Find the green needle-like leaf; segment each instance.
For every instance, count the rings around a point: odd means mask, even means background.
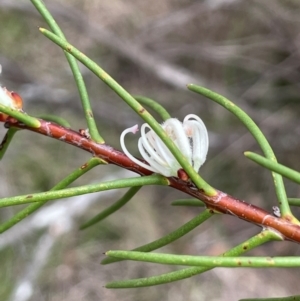
[[[210,210],[204,210],[204,211],[194,218],[185,224],[174,231],[163,237],[159,239],[145,245],[133,249],[133,251],[150,252],[156,250],[165,246],[177,240],[185,235],[197,227],[208,219],[214,214],[209,211]],[[121,261],[121,259],[111,258],[104,258],[106,259],[102,260],[101,264],[107,264],[119,261]]]
[[[63,39],[60,38],[44,28],[40,28],[40,32],[63,49],[71,54],[88,68],[122,98],[145,122],[149,124],[154,131],[162,140],[169,149],[176,159],[199,189],[202,189],[205,194],[209,196],[213,196],[217,194],[216,190],[203,180],[193,168],[186,158],[181,153],[174,143],[168,136],[161,126],[145,108],[138,102],[108,74],[103,69],[72,45]]]
[[[30,116],[25,113],[20,111],[0,104],[0,112],[2,112],[6,114],[11,117],[12,117],[30,127],[37,128],[41,127],[40,126],[40,122],[37,118],[33,117]]]
[[[271,170],[291,180],[296,183],[300,184],[300,173],[283,165],[276,162],[270,160],[264,157],[259,155],[252,152],[245,152],[244,155],[251,160],[266,168]]]
[[[300,295],[294,296],[283,297],[275,298],[253,298],[247,299],[249,298],[243,299],[238,300],[240,301],[300,301]]]
[[[201,256],[179,255],[167,254],[151,253],[147,253],[134,251],[112,250],[105,253],[107,256],[130,260],[154,263],[173,265],[195,266],[212,267],[249,267],[253,268],[270,267],[276,268],[281,267],[300,267],[300,257],[293,256],[279,257],[231,257],[209,256]]]
[[[139,191],[141,187],[137,186],[138,187],[131,187],[125,194],[125,195],[112,205],[107,208],[85,223],[81,226],[80,225],[80,230],[86,229],[87,228],[101,221],[118,210],[122,207],[133,198],[134,195]]]
[[[0,145],[0,160],[2,159],[8,148],[15,134],[18,130],[17,128],[9,128],[4,137],[1,144]]]
[[[141,96],[137,95],[139,96],[134,95],[136,96],[133,96],[136,100],[142,104],[147,106],[159,114],[162,119],[162,120],[166,121],[166,120],[171,118],[170,114],[169,114],[163,106],[155,101],[147,97]]]
[[[262,132],[252,119],[240,108],[232,102],[223,96],[208,89],[193,84],[189,84],[188,89],[199,94],[203,95],[219,104],[235,115],[246,127],[255,139],[261,148],[266,157],[272,161],[276,162],[276,158],[274,153],[269,143]],[[282,216],[286,217],[292,220],[295,219],[291,212],[287,199],[285,188],[282,177],[279,174],[273,173],[273,177],[275,185],[275,188]]]
[[[96,166],[100,164],[103,164],[103,160],[97,157],[93,157],[86,163],[81,166],[66,177],[52,188],[51,191],[56,191],[65,188],[77,179]],[[11,218],[7,221],[0,225],[0,233],[4,232],[40,208],[49,200],[45,199],[37,203],[33,203],[28,206],[27,207],[16,214]]]
[[[89,193],[104,191],[121,188],[133,187],[134,186],[157,185],[167,185],[169,184],[168,180],[164,177],[159,175],[153,175],[149,176],[137,177],[132,178],[117,180],[110,181],[102,183],[82,186],[78,187],[57,190],[53,191],[53,190],[45,192],[13,197],[3,198],[0,201],[0,207],[4,207],[16,205],[46,201],[64,198],[81,195]]]
[[[300,199],[298,198],[288,198],[289,204],[292,206],[300,206]]]
[[[70,126],[69,122],[63,118],[55,115],[45,114],[41,114],[43,115],[39,115],[38,118],[48,121],[54,122],[64,127],[69,128]]]
[[[158,285],[172,282],[188,278],[202,273],[211,269],[211,267],[192,267],[173,272],[164,274],[162,275],[145,278],[134,279],[128,280],[111,282],[106,285],[107,288],[127,288],[142,287]],[[269,230],[265,230],[241,244],[226,252],[220,256],[227,257],[232,257],[241,255],[246,252],[252,249],[269,241],[278,239],[277,235]]]
[[[91,139],[99,143],[104,143],[104,139],[99,134],[93,114],[85,84],[77,62],[75,58],[66,51],[65,54],[73,74],[80,96],[83,109],[84,109],[85,116],[87,123],[90,135],[91,135]],[[43,1],[39,0],[31,0],[32,3],[44,19],[53,32],[58,36],[64,40],[65,37],[62,31],[50,13],[47,9]]]

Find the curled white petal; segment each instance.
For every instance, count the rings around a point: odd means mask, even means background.
[[[149,125],[145,123],[145,124],[142,125],[141,130],[141,139],[140,137],[141,144],[143,147],[156,162],[162,165],[167,165],[165,161],[161,158],[159,154],[154,147],[153,142],[153,140],[149,140],[148,142],[148,138],[150,138],[150,135],[147,136],[145,130],[147,126],[150,130],[152,130]],[[145,157],[144,159],[146,160]]]
[[[153,169],[154,172],[161,174],[168,177],[170,174],[168,166],[165,166],[158,163],[152,157],[148,155],[143,146],[142,137],[139,140],[138,147],[141,154],[144,159],[145,160],[146,160]]]
[[[153,134],[154,137],[154,134],[156,138],[155,141],[155,148],[156,150],[165,161],[167,164],[167,166],[173,166],[174,164],[174,157],[170,151],[159,137],[154,132],[150,132],[149,134]],[[176,160],[175,164],[177,162]]]
[[[166,121],[163,125],[163,127],[169,137],[170,137],[181,152],[190,162],[191,165],[191,150],[189,141],[187,137],[183,128],[183,124],[178,120],[174,118],[171,118]]]
[[[141,138],[139,139],[138,146],[141,155],[157,173],[161,174],[169,178],[172,174],[172,170],[168,161],[168,157],[166,157],[164,152],[159,151],[160,148],[165,146],[161,140],[148,124],[144,123],[141,128]],[[148,128],[151,130],[146,133],[146,128]],[[173,155],[170,153],[169,151],[170,155]]]
[[[207,130],[205,125],[201,119],[197,116],[193,114],[190,114],[185,117],[183,122],[185,130],[186,130],[187,136],[191,137],[192,145],[192,154],[193,166],[196,171],[200,170],[199,169],[205,161],[208,150],[209,143]],[[189,120],[191,119],[196,119],[194,120]]]
[[[151,171],[156,172],[153,168],[137,159],[130,154],[125,145],[124,139],[126,134],[130,133],[130,132],[135,134],[138,130],[138,125],[136,125],[134,126],[124,130],[121,135],[120,137],[120,141],[121,147],[124,153],[126,154],[128,158],[132,160],[132,161],[140,166],[144,167],[146,169]]]

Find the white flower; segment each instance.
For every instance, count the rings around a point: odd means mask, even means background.
[[[5,106],[12,107],[12,99],[8,96],[6,88],[2,88],[0,85],[0,104],[1,104]],[[2,72],[2,65],[0,65],[0,75]]]
[[[9,95],[7,92],[6,88],[4,88],[0,86],[0,104],[1,104],[8,107],[13,108],[14,108],[14,105],[13,100]]]
[[[5,87],[1,87],[0,85],[0,104],[11,108],[14,109],[21,110],[22,108],[22,99],[17,93],[8,91]],[[2,67],[0,63],[0,75],[2,72]]]
[[[200,118],[193,114],[189,114],[184,118],[183,123],[174,118],[170,118],[161,125],[167,134],[193,167],[196,173],[204,162],[205,162],[208,149],[208,136],[206,127]],[[146,164],[137,159],[130,154],[125,145],[124,140],[125,135],[130,132],[135,133],[138,131],[138,125],[136,125],[123,131],[120,138],[120,141],[123,152],[135,163],[146,169],[163,175],[167,177],[173,176],[177,176],[177,171],[182,168],[173,155],[157,135],[146,122],[141,128],[141,136],[138,142],[138,148],[142,157],[149,165]],[[150,131],[146,132],[146,128],[150,129]]]

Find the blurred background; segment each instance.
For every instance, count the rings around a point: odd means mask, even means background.
[[[300,146],[299,100],[300,84],[300,1],[262,1],[212,0],[208,1],[174,0],[151,1],[47,0],[46,4],[69,40],[87,55],[94,60],[131,93],[150,97],[164,105],[171,114],[181,120],[189,113],[197,114],[204,120],[209,131],[210,147],[207,160],[200,173],[214,187],[271,211],[276,202],[271,174],[244,157],[242,152],[249,150],[261,153],[260,149],[244,127],[235,117],[216,104],[186,89],[188,82],[202,85],[224,95],[244,109],[258,124],[269,140],[280,162],[295,169],[300,170],[299,150]],[[120,290],[109,290],[104,288],[105,283],[115,280],[152,276],[172,271],[177,268],[142,263],[126,262],[105,266],[99,264],[104,257],[103,252],[112,249],[130,249],[152,241],[174,230],[198,214],[201,208],[170,207],[171,201],[187,196],[167,188],[145,187],[124,208],[102,222],[83,231],[78,230],[79,226],[122,196],[126,190],[89,195],[62,201],[51,202],[36,213],[0,236],[0,299],[17,301],[96,300],[146,300],[235,300],[248,297],[280,297],[299,293],[298,287],[299,269],[217,269],[180,282],[148,288]],[[23,96],[25,111],[34,116],[47,113],[55,114],[67,119],[75,130],[86,127],[76,87],[63,52],[39,33],[38,26],[47,27],[29,1],[0,0],[0,63],[2,67],[1,84]],[[1,163],[0,172],[0,196],[4,197],[48,190],[69,173],[87,161],[89,154],[58,141],[24,131],[19,132]],[[159,251],[182,254],[218,255],[260,231],[258,227],[229,216],[219,216],[211,219],[178,241]],[[100,132],[108,144],[120,149],[119,137],[124,128],[143,123],[118,96],[81,65]],[[99,166],[76,182],[72,186],[99,182],[135,175],[113,166]],[[268,244],[253,251],[248,255],[299,255],[299,245],[287,242]],[[0,219],[3,223],[22,207],[1,209]],[[299,197],[299,187],[285,180],[288,197]],[[138,156],[136,144],[138,136],[127,140],[131,151]],[[5,130],[1,127],[0,134],[4,136]]]

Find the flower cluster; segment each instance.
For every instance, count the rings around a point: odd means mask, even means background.
[[[204,124],[200,118],[193,114],[189,114],[184,118],[183,122],[181,122],[175,118],[170,118],[161,125],[164,130],[181,152],[184,155],[197,173],[203,163],[205,162],[209,144],[207,130]],[[173,176],[177,176],[177,172],[182,168],[173,155],[157,135],[147,123],[144,123],[141,128],[141,136],[138,142],[138,148],[141,155],[148,165],[132,156],[127,149],[124,142],[124,138],[127,133],[136,133],[138,130],[138,126],[136,125],[123,131],[120,138],[121,147],[123,151],[133,162],[146,169],[163,175],[167,177]],[[149,131],[145,132],[148,127]]]

